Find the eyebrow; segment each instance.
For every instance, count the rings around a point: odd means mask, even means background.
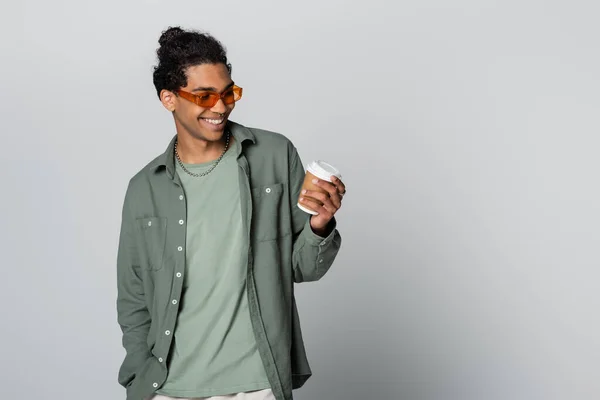
[[[216,88],[212,87],[199,87],[194,89],[193,88],[192,92],[203,91],[209,91],[218,92],[218,90]],[[234,82],[232,81],[231,83],[226,86],[223,90],[223,91],[228,89],[233,86],[234,86]]]

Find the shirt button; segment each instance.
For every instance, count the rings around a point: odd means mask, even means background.
[[[154,382],[156,383],[153,383],[153,387],[156,388],[158,387],[158,383]]]
[[[323,261],[325,260],[321,259],[320,258],[319,263],[323,263]]]
[[[176,276],[179,278],[181,278],[182,274],[179,272],[175,274],[177,275]]]
[[[265,192],[266,190],[266,193],[271,193],[271,188],[266,188]]]
[[[184,220],[179,220],[179,224],[182,225],[184,224]]]
[[[177,304],[177,300],[175,298],[173,301],[172,299],[172,304],[175,304],[173,305]]]
[[[181,194],[179,197],[180,200],[183,200],[184,198],[183,194],[182,196]]]
[[[178,248],[178,252],[179,250],[180,252],[183,250],[182,246],[179,246]]]
[[[171,332],[168,330],[166,332],[165,330],[165,335],[168,335],[166,336],[170,335]]]
[[[150,221],[148,221],[148,226],[151,226],[152,224],[152,222]]]
[[[163,362],[163,358],[161,357],[159,357],[158,360],[161,364]]]

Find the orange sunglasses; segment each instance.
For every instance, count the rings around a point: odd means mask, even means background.
[[[183,98],[194,103],[199,106],[205,108],[213,108],[221,98],[225,104],[228,105],[232,104],[241,99],[243,89],[235,84],[220,94],[212,91],[208,91],[200,92],[196,94],[180,90],[174,91]]]

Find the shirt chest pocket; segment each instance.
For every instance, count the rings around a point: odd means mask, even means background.
[[[162,268],[165,249],[166,244],[167,218],[163,217],[146,217],[142,218],[138,218],[137,221],[139,231],[138,240],[139,254],[142,267],[151,270],[158,270]]]
[[[289,202],[285,195],[285,185],[282,183],[268,185],[251,188],[253,206],[251,231],[254,239],[258,241],[267,241],[276,239],[283,236],[289,235],[291,231],[289,216]]]

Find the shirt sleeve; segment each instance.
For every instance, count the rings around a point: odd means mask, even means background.
[[[341,236],[337,228],[337,223],[334,217],[330,223],[330,234],[326,237],[322,237],[314,233],[310,225],[310,215],[296,206],[304,180],[305,171],[296,149],[291,145],[290,164],[290,174],[289,178],[290,186],[290,204],[292,211],[292,225],[294,237],[292,264],[294,271],[294,281],[298,283],[318,280],[322,278],[332,265],[341,246]]]

